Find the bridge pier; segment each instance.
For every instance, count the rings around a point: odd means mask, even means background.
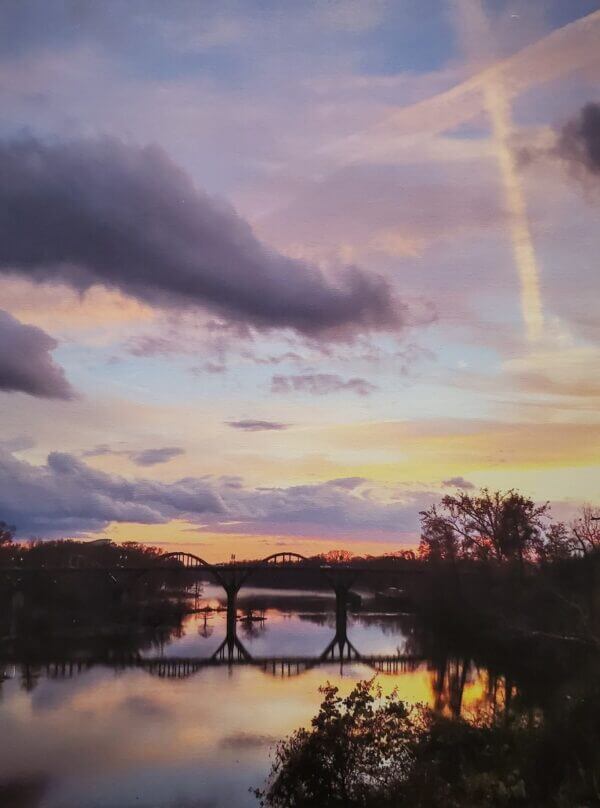
[[[336,629],[334,638],[322,654],[321,659],[334,661],[338,660],[343,667],[344,661],[358,660],[361,656],[349,640],[347,632],[348,597],[354,578],[338,576],[332,583],[336,598]]]
[[[226,637],[213,656],[214,659],[225,660],[231,663],[238,661],[251,659],[249,653],[237,636],[237,600],[239,591],[248,576],[247,572],[233,569],[219,570],[218,579],[226,594]]]
[[[226,628],[226,641],[230,657],[233,653],[237,638],[237,598],[240,586],[232,585],[225,589],[227,597]]]
[[[337,584],[334,589],[336,598],[336,637],[344,638],[347,639],[347,614],[349,586]]]

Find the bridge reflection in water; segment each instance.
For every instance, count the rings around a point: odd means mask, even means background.
[[[226,630],[224,640],[210,657],[171,657],[147,658],[137,655],[79,660],[54,660],[43,663],[41,667],[49,678],[69,678],[96,666],[112,667],[116,669],[137,668],[162,678],[187,678],[209,667],[251,666],[273,676],[297,676],[316,667],[338,663],[341,673],[347,664],[362,664],[379,673],[393,675],[415,669],[424,661],[422,657],[401,654],[381,655],[364,655],[354,646],[348,637],[348,605],[350,591],[360,574],[373,572],[374,568],[345,564],[327,565],[293,552],[276,553],[258,562],[211,564],[192,554],[181,552],[172,552],[156,558],[146,568],[110,568],[84,567],[78,564],[62,569],[42,570],[47,573],[73,572],[107,574],[116,582],[118,576],[129,587],[138,587],[147,575],[166,571],[185,574],[196,581],[206,573],[225,590],[226,598]],[[253,574],[282,568],[311,573],[318,572],[335,593],[335,634],[323,651],[313,656],[259,656],[251,654],[237,634],[238,618],[237,600],[239,591]],[[396,573],[412,573],[411,570],[396,569]],[[23,574],[28,570],[12,570]]]
[[[217,658],[173,657],[147,658],[134,657],[119,660],[99,659],[80,661],[66,661],[47,663],[41,668],[49,679],[68,679],[92,669],[97,666],[110,667],[117,670],[140,669],[160,678],[179,679],[186,679],[207,668],[249,666],[256,668],[269,675],[279,677],[287,677],[298,676],[321,665],[330,665],[333,661],[322,656],[257,657],[249,656],[225,661]],[[334,660],[339,663],[341,674],[346,663],[362,664],[379,673],[394,675],[414,670],[424,661],[421,657],[406,655],[357,655],[350,660]]]
[[[237,634],[238,620],[227,615],[225,637],[213,653],[205,657],[176,655],[146,656],[136,653],[89,657],[84,660],[62,659],[47,660],[36,666],[38,672],[44,672],[49,679],[68,679],[96,667],[108,667],[115,670],[138,669],[160,678],[181,679],[188,678],[208,668],[221,668],[230,672],[236,667],[252,667],[268,675],[279,677],[295,677],[319,667],[337,665],[341,676],[346,666],[363,665],[380,674],[397,675],[401,673],[415,670],[425,661],[424,657],[412,654],[395,653],[391,654],[362,654],[350,640],[347,633],[347,607],[336,611],[336,627],[334,636],[321,652],[314,654],[264,655],[252,654]]]
[[[287,552],[276,553],[254,564],[211,565],[193,554],[179,552],[168,554],[157,561],[163,564],[173,559],[186,569],[206,569],[225,590],[227,597],[226,637],[209,660],[175,659],[143,662],[149,670],[163,676],[186,677],[209,665],[252,665],[274,675],[296,675],[320,665],[339,662],[341,671],[345,663],[362,663],[381,673],[396,674],[404,670],[414,669],[422,660],[418,658],[400,655],[370,656],[362,655],[347,637],[349,591],[362,571],[372,572],[372,567],[365,570],[355,565],[330,565],[320,564],[297,553]],[[332,588],[335,595],[335,634],[331,641],[321,653],[313,657],[253,657],[237,635],[237,597],[241,588],[252,574],[265,569],[275,567],[308,571],[317,570]]]

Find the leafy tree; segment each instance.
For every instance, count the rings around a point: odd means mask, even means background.
[[[351,552],[343,549],[334,549],[320,555],[319,558],[323,560],[325,563],[332,564],[345,564],[351,562],[354,557]]]
[[[459,535],[443,515],[439,513],[435,505],[427,511],[421,513],[422,530],[419,551],[419,557],[429,560],[454,562],[461,556],[461,544]]]
[[[534,501],[514,490],[491,492],[484,487],[477,496],[465,492],[444,496],[439,507],[434,505],[428,510],[421,512],[422,528],[421,542],[419,551],[422,558],[440,558],[446,560],[466,559],[504,561],[514,561],[537,560],[544,543],[544,536],[549,508],[549,504],[536,505]]]
[[[299,729],[277,748],[274,764],[264,791],[256,791],[262,805],[271,808],[467,808],[560,808],[597,805],[600,801],[600,689],[566,702],[564,708],[538,722],[495,720],[493,715],[481,715],[473,721],[445,717],[424,706],[409,708],[393,694],[384,699],[371,681],[359,682],[347,698],[341,698],[336,687],[323,687],[324,699],[310,729]]]
[[[396,783],[406,777],[412,763],[411,753],[415,732],[406,706],[393,694],[378,704],[381,694],[370,681],[362,681],[345,699],[339,696],[338,688],[328,684],[319,690],[324,696],[319,711],[312,721],[311,729],[300,728],[278,747],[272,774],[265,791],[255,792],[262,804],[277,808],[300,808],[304,806],[327,808],[373,805],[372,798],[376,796],[381,806],[390,805]]]

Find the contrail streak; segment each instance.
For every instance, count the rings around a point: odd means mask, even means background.
[[[491,120],[492,128],[503,184],[505,198],[509,215],[509,225],[514,256],[519,275],[521,294],[521,308],[526,327],[528,339],[533,343],[541,338],[543,326],[543,314],[540,290],[540,273],[527,214],[525,197],[514,154],[510,145],[510,137],[512,128],[510,106],[503,87],[499,81],[490,81],[484,87],[485,105]]]
[[[519,275],[522,313],[529,341],[534,343],[541,338],[543,327],[543,314],[540,290],[540,273],[527,213],[525,196],[515,157],[511,148],[511,137],[513,129],[510,102],[500,72],[488,69],[483,74],[482,88],[485,108],[490,120],[494,146],[499,165],[504,195],[509,217],[509,227],[514,258]],[[489,48],[490,40],[488,25],[480,0],[456,0],[464,30],[475,36],[478,47],[473,48],[472,37],[465,33],[469,55],[481,62],[481,48]]]

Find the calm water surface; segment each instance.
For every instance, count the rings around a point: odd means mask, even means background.
[[[275,676],[258,666],[205,667],[184,678],[166,678],[138,668],[115,669],[99,664],[68,677],[51,678],[42,668],[24,677],[22,666],[7,666],[0,691],[0,782],[12,783],[21,800],[13,805],[41,808],[206,808],[214,806],[257,806],[249,789],[261,785],[269,769],[273,744],[297,727],[309,722],[320,701],[319,686],[328,680],[347,692],[357,680],[373,676],[375,671],[362,663],[336,663],[310,667],[293,676]],[[239,637],[252,657],[318,657],[333,637],[335,624],[330,602],[317,593],[310,600],[310,609],[292,608],[267,609],[264,623],[239,623]],[[194,614],[186,617],[180,635],[142,651],[144,658],[210,658],[225,637],[225,614]],[[407,648],[406,618],[365,611],[349,618],[349,639],[363,655],[403,653]],[[385,691],[397,687],[402,699],[433,703],[437,675],[424,663],[411,671],[378,677]],[[464,684],[463,706],[482,700],[485,689],[482,676],[471,671]]]

